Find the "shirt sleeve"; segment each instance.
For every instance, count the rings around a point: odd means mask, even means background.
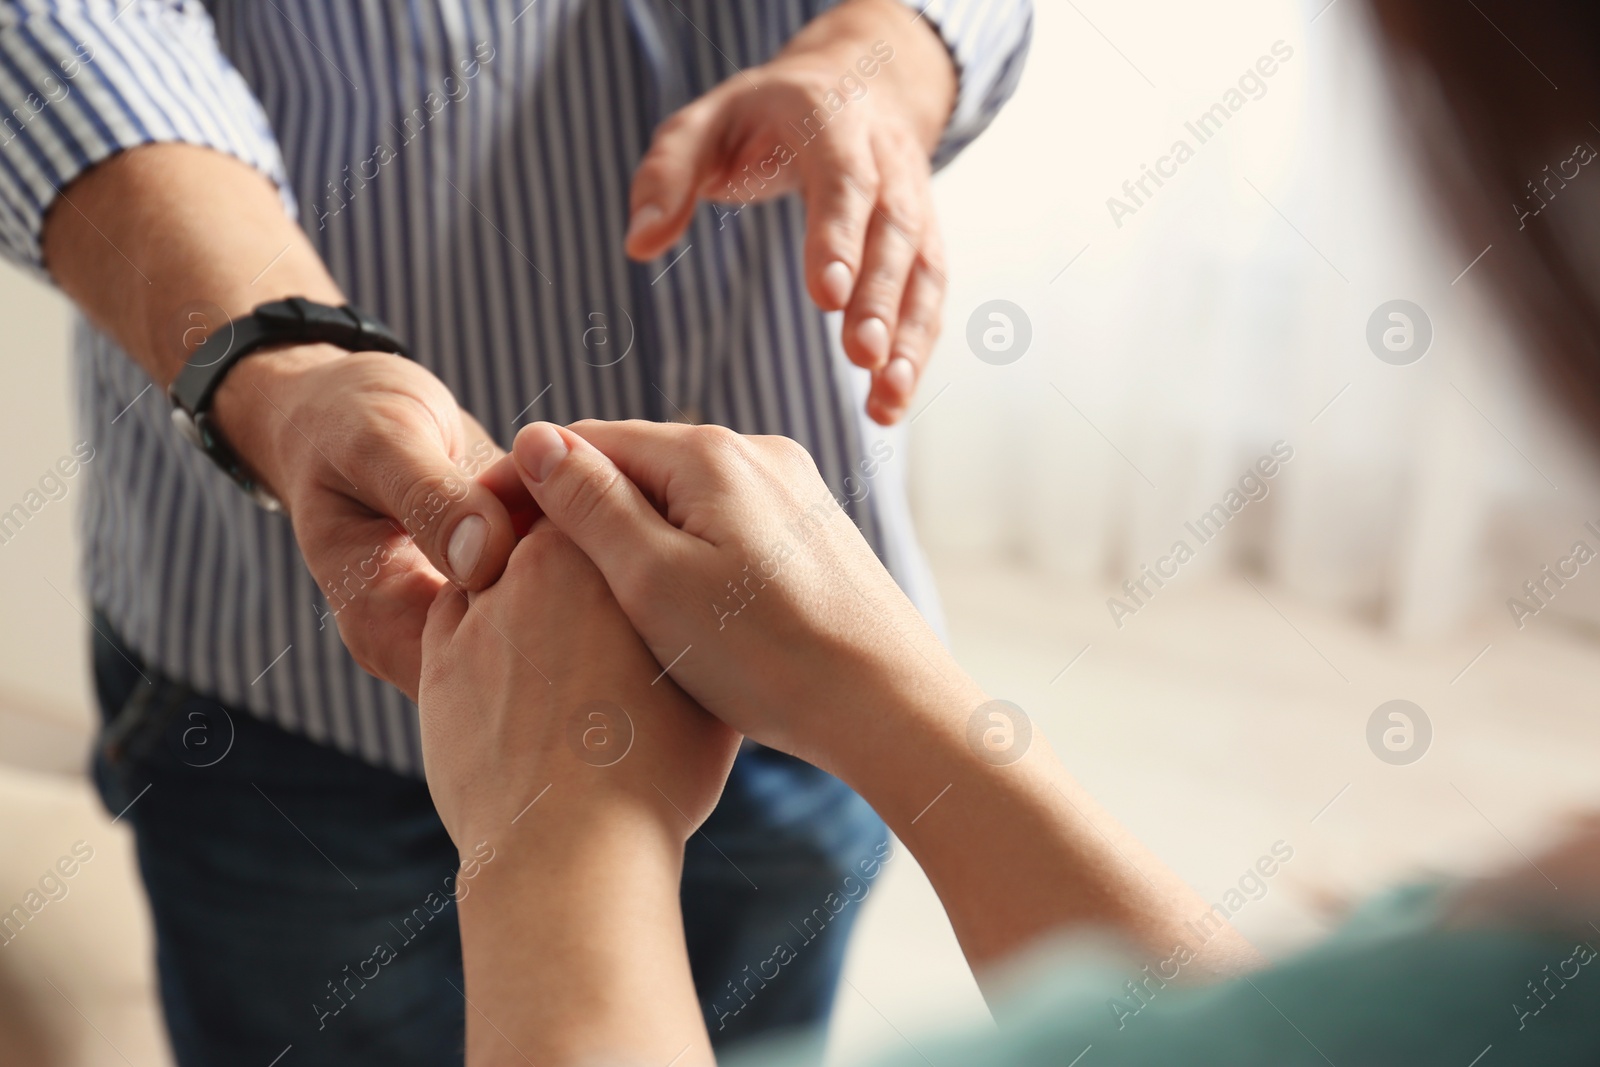
[[[1033,10],[1031,0],[902,0],[941,35],[957,68],[959,83],[957,103],[932,161],[936,169],[949,162],[988,126],[1016,88],[1032,38]]]
[[[293,205],[279,150],[264,112],[241,76],[220,50],[210,17],[199,0],[0,0],[0,254],[42,276],[40,237],[44,216],[64,188],[85,170],[124,149],[151,143],[184,143],[210,147],[241,159],[274,180],[289,210]]]

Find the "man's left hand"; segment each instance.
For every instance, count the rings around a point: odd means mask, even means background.
[[[804,274],[810,294],[823,310],[843,310],[843,347],[852,362],[873,372],[867,411],[879,424],[891,425],[905,414],[939,331],[945,284],[943,252],[931,195],[929,159],[954,105],[958,80],[950,55],[932,25],[898,0],[848,0],[813,20],[770,62],[738,73],[663,121],[633,180],[626,250],[639,261],[660,256],[683,235],[700,199],[731,205],[734,215],[747,204],[798,191],[807,208]]]

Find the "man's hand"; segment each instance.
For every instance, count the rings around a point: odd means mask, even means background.
[[[874,373],[866,410],[879,424],[894,424],[905,412],[940,329],[945,279],[942,246],[932,203],[929,158],[955,101],[956,74],[948,52],[932,27],[896,0],[847,0],[807,25],[771,62],[736,74],[662,123],[633,181],[627,252],[637,260],[657,257],[681,237],[701,198],[725,204],[733,214],[745,205],[798,191],[808,213],[804,266],[809,293],[822,309],[844,311],[843,346],[850,360]]]
[[[416,698],[420,665],[420,640],[428,607],[447,578],[468,589],[483,589],[497,578],[529,513],[516,518],[473,477],[500,453],[435,375],[402,357],[309,345],[253,354],[231,369],[216,394],[212,415],[219,429],[247,466],[286,504],[302,552],[350,651],[364,668]],[[164,389],[174,379],[205,333],[185,308],[206,307],[210,316],[239,317],[262,303],[295,295],[334,306],[346,300],[300,228],[285,215],[272,183],[245,163],[216,151],[182,144],[155,144],[120,153],[82,174],[51,210],[42,236],[46,260],[62,289]],[[218,479],[216,493],[237,493]]]
[[[384,353],[348,353],[328,346],[314,345],[247,357],[223,380],[214,409],[216,423],[235,450],[286,506],[303,555],[325,597],[346,646],[363,668],[417,698],[422,633],[430,604],[447,580],[464,589],[482,589],[497,580],[516,542],[518,524],[493,492],[474,477],[502,454],[436,377],[410,360]]]

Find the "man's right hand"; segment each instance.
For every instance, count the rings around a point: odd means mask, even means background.
[[[447,579],[468,590],[484,589],[500,575],[517,535],[505,506],[471,476],[501,454],[438,378],[410,360],[384,353],[351,353],[326,345],[306,345],[254,353],[230,370],[216,394],[211,416],[231,447],[286,506],[301,550],[351,653],[364,668],[416,698],[420,667],[420,641],[428,607]],[[337,306],[347,301],[304,232],[287,216],[271,182],[247,163],[217,151],[185,144],[154,144],[116,154],[77,176],[48,215],[40,242],[57,284],[164,389],[175,377],[199,340],[184,309],[199,306],[235,318],[264,303],[293,296]],[[237,492],[216,480],[215,492]]]
[[[376,352],[350,353],[325,345],[309,345],[255,354],[241,361],[223,381],[212,408],[217,427],[255,475],[283,501],[303,555],[350,652],[363,668],[417,698],[421,659],[421,637],[430,604],[447,580],[466,590],[482,590],[499,578],[520,533],[504,503],[474,477],[502,454],[476,421],[461,409],[447,387],[425,368],[402,357]]]

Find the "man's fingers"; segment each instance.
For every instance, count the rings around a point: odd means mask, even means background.
[[[414,565],[409,568],[395,571],[357,604],[340,615],[341,637],[364,669],[393,685],[414,702],[418,697],[422,657],[422,640],[430,605],[441,589],[451,589],[448,583],[441,583],[430,568]]]
[[[453,589],[424,558],[417,547],[397,533],[387,519],[354,517],[342,528],[342,538],[327,541],[317,559],[308,558],[328,606],[327,610],[345,645],[362,668],[397,687],[414,701],[417,697],[421,662],[421,640],[429,609],[440,589]]]
[[[524,484],[513,456],[507,453],[479,474],[478,481],[492,492],[506,508],[511,518],[514,537],[519,540],[527,534],[541,514],[538,506]]]
[[[671,115],[657,130],[650,147],[635,174],[630,194],[630,221],[624,244],[628,256],[641,261],[657,257],[679,239],[692,217],[702,185],[717,166],[716,152],[725,120],[716,92]]]
[[[596,564],[625,608],[630,607],[628,590],[636,588],[639,576],[651,566],[660,566],[683,534],[668,524],[617,465],[579,435],[547,423],[533,423],[519,432],[512,451],[523,482],[545,515]]]
[[[440,573],[463,588],[477,590],[491,585],[503,569],[517,538],[509,511],[493,491],[468,475],[440,449],[413,443],[400,452],[384,452],[374,469],[352,473],[357,484],[373,485],[378,499],[368,503],[394,520]]]
[[[826,312],[845,308],[861,270],[863,252],[880,180],[870,152],[864,146],[855,152],[818,142],[816,166],[807,166],[804,193],[806,205],[806,232],[804,258],[807,286],[814,301]]]
[[[469,608],[468,596],[457,588],[447,583],[440,587],[427,611],[424,633],[424,646],[448,641],[464,619]]]
[[[860,275],[845,313],[843,329],[844,350],[855,364],[877,371],[888,361],[899,318],[906,283],[918,253],[926,221],[927,201],[919,181],[926,183],[926,173],[918,174],[904,156],[887,153],[880,158],[882,182],[868,228]]]
[[[945,280],[936,260],[919,257],[907,285],[890,359],[882,371],[874,376],[867,403],[868,415],[882,425],[892,425],[905,415],[940,332]]]

